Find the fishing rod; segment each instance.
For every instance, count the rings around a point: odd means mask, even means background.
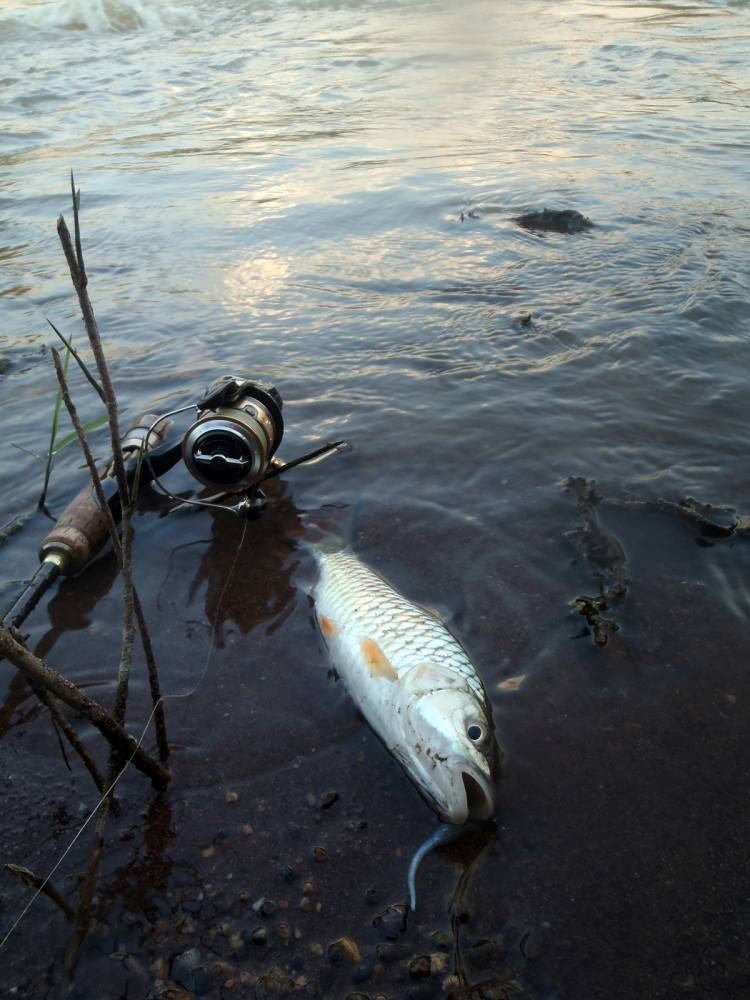
[[[286,471],[323,458],[345,445],[344,441],[329,442],[287,463],[276,456],[284,431],[281,396],[276,387],[241,375],[223,375],[212,381],[199,400],[162,415],[144,414],[128,431],[121,442],[128,493],[135,498],[149,483],[157,487],[163,494],[180,504],[176,509],[205,507],[229,511],[238,516],[259,517],[267,501],[260,484]],[[108,516],[97,500],[91,483],[86,484],[65,509],[39,547],[40,566],[2,620],[8,628],[18,628],[59,576],[74,576],[80,573],[103,547],[109,537]],[[159,479],[182,460],[193,477],[206,487],[219,491],[210,501],[174,496]],[[105,500],[115,525],[121,520],[123,504],[110,462],[103,472],[102,485]],[[170,418],[194,409],[196,417],[181,437],[171,441],[164,440],[173,423]]]

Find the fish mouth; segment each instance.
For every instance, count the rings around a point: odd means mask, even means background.
[[[465,795],[467,819],[484,821],[490,819],[495,811],[495,789],[485,780],[480,780],[473,774],[465,770],[461,774]]]
[[[438,785],[433,772],[433,781],[429,796],[442,819],[450,823],[461,826],[470,821],[486,821],[495,814],[496,795],[494,783],[491,774],[486,775],[478,768],[469,768],[465,760],[443,773],[443,781]]]

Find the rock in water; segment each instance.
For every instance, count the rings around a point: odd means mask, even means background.
[[[592,228],[593,224],[589,219],[576,210],[551,210],[546,208],[540,212],[530,212],[515,218],[516,222],[521,226],[528,229],[559,232],[569,234],[577,233]]]

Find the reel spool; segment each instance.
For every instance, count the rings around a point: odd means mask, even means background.
[[[196,405],[199,417],[189,428],[182,442],[182,456],[190,473],[204,485],[227,492],[239,492],[251,489],[263,479],[283,436],[282,399],[276,387],[236,376],[222,376],[213,382]]]

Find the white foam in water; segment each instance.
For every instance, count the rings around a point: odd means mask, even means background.
[[[125,32],[193,24],[198,22],[196,13],[182,6],[161,0],[42,0],[38,2],[15,1],[4,12],[27,26],[42,28],[61,28],[80,31]]]

